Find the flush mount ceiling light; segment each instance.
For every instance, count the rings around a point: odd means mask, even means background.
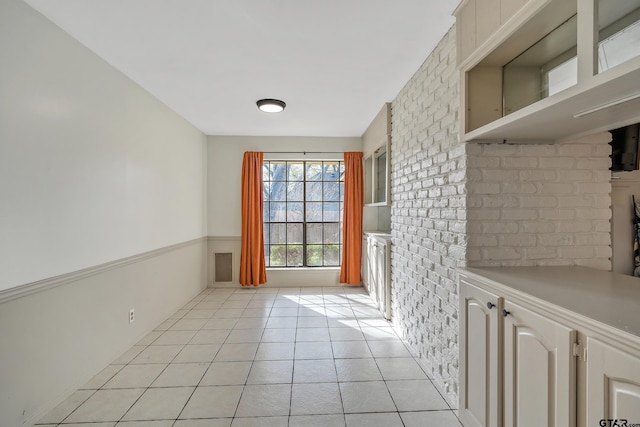
[[[262,99],[257,101],[257,105],[260,110],[264,112],[275,113],[282,112],[286,106],[285,102],[275,99]]]

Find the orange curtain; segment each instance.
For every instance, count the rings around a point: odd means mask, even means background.
[[[257,286],[266,282],[266,271],[264,251],[263,218],[263,186],[262,182],[263,152],[245,152],[242,169],[242,221],[241,244],[240,271],[239,281],[242,286]]]
[[[345,171],[344,182],[345,187],[344,194],[343,231],[342,262],[340,276],[340,282],[348,284],[361,284],[362,227],[363,205],[364,203],[363,152],[344,152]]]

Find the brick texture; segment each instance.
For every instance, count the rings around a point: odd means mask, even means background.
[[[456,268],[464,266],[465,260],[466,207],[465,192],[466,151],[458,136],[459,91],[456,65],[455,26],[449,32],[392,103],[391,187],[392,191],[391,221],[392,225],[392,307],[394,324],[432,377],[440,390],[453,405],[457,405],[458,347],[458,308]]]
[[[610,134],[606,132],[571,141],[537,145],[467,144],[467,246],[468,266],[511,266],[580,265],[606,270],[611,269],[610,215],[610,145]]]
[[[457,408],[458,390],[458,314],[457,267],[473,266],[581,265],[608,270],[611,256],[610,236],[609,133],[604,133],[565,142],[524,145],[461,143],[459,137],[459,74],[456,68],[455,27],[453,27],[392,102],[392,140],[391,145],[392,321],[450,404]]]

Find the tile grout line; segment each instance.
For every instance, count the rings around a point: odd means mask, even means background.
[[[269,362],[267,361],[291,360],[292,368],[288,383],[276,383],[279,384],[288,384],[290,388],[288,419],[289,423],[292,417],[297,416],[292,414],[293,406],[293,388],[294,384],[296,362],[300,362],[304,360],[315,360],[313,359],[297,359],[296,355],[299,343],[308,342],[323,342],[325,341],[306,340],[298,341],[298,332],[302,330],[315,328],[325,330],[329,336],[327,341],[331,350],[331,357],[333,372],[336,377],[336,383],[338,386],[338,396],[342,410],[342,418],[346,425],[347,414],[345,413],[344,402],[341,389],[340,384],[347,382],[367,382],[365,381],[339,381],[337,374],[337,370],[336,361],[342,359],[349,360],[360,359],[363,357],[348,357],[337,359],[334,349],[334,343],[339,342],[363,342],[368,350],[379,374],[392,401],[396,411],[387,413],[397,413],[403,425],[406,425],[400,414],[396,401],[389,388],[389,382],[393,379],[387,379],[383,376],[378,359],[389,358],[397,358],[393,355],[386,357],[384,356],[376,357],[371,347],[372,343],[377,341],[382,342],[387,341],[384,339],[376,340],[371,336],[367,336],[362,330],[363,327],[372,328],[380,328],[380,326],[374,326],[367,323],[365,319],[369,317],[368,309],[373,308],[359,299],[358,295],[367,295],[364,293],[351,293],[345,292],[345,288],[342,288],[342,292],[332,292],[327,294],[327,289],[321,288],[322,292],[322,298],[321,302],[316,300],[317,296],[316,291],[304,295],[298,287],[297,291],[292,292],[290,288],[286,289],[279,288],[277,292],[273,292],[274,298],[258,299],[257,295],[271,294],[272,292],[267,293],[253,292],[251,297],[247,300],[241,313],[237,313],[237,317],[233,317],[236,321],[218,348],[212,356],[211,362],[203,362],[209,364],[203,372],[177,417],[172,424],[176,425],[189,402],[198,388],[203,387],[202,383],[207,373],[215,363],[215,359],[225,344],[244,344],[242,340],[236,343],[228,342],[233,331],[256,328],[237,328],[238,322],[242,319],[253,319],[253,316],[242,316],[250,309],[263,310],[263,315],[254,317],[257,319],[262,318],[266,319],[263,327],[260,327],[261,331],[260,336],[255,343],[256,347],[250,364],[249,371],[244,381],[242,392],[237,402],[231,422],[235,419],[252,371],[255,366],[256,358],[261,344],[268,343],[263,341],[267,329],[267,325],[272,313],[279,295],[289,298],[297,300],[296,304],[298,308],[295,323],[293,342],[293,354],[290,359],[266,359],[262,361]],[[118,422],[121,422],[126,415],[140,400],[145,393],[152,388],[174,388],[170,386],[164,387],[152,387],[153,383],[158,380],[171,365],[179,365],[197,363],[201,362],[176,362],[176,360],[182,352],[186,350],[188,346],[195,345],[193,341],[199,332],[206,330],[205,325],[214,318],[216,313],[223,308],[224,303],[232,301],[245,301],[242,299],[234,299],[232,295],[239,295],[238,289],[232,292],[224,292],[224,299],[220,304],[207,319],[198,329],[188,329],[196,331],[186,344],[181,344],[182,348],[171,359],[166,365],[151,382],[147,387],[141,387],[145,390],[125,412]],[[161,331],[162,333],[151,342],[143,346],[143,349],[130,359],[124,366],[134,366],[137,364],[132,363],[142,352],[151,347],[159,347],[163,345],[153,345],[162,335],[171,330],[180,320],[191,319],[198,319],[195,317],[187,317],[191,311],[197,309],[198,304],[205,302],[209,296],[213,295],[214,291],[206,290],[176,312],[182,315],[174,319],[170,318],[166,320],[176,320],[166,329]],[[343,304],[338,304],[333,298],[329,299],[327,296],[336,296],[337,294],[347,302],[343,306],[348,306],[356,325],[346,326],[330,324],[326,305],[339,307]],[[341,340],[331,334],[332,330],[338,329],[347,328],[359,331],[362,335],[362,339],[347,339]],[[299,327],[301,318],[317,318],[323,318],[325,321],[325,326]],[[121,371],[118,371],[105,380],[101,386],[82,402],[78,404],[74,410],[64,418],[62,422],[68,418],[92,396],[100,390],[107,390],[102,388],[117,375]],[[313,315],[309,316],[302,313],[307,313],[307,308],[321,305],[324,313],[318,316]],[[436,388],[441,399],[443,399],[449,409],[445,410],[429,410],[409,411],[412,412],[434,412],[438,411],[447,412],[451,412],[457,418],[454,412]],[[409,351],[409,356],[414,362],[418,363],[420,370],[425,376],[429,382],[433,385],[432,381],[413,355]],[[392,329],[396,338],[402,343],[406,350],[408,345],[400,338],[396,332]],[[314,382],[302,382],[299,384],[317,384]],[[250,307],[252,302],[256,302],[261,301],[253,307]],[[254,343],[253,338],[249,338],[247,343]],[[331,381],[321,381],[320,384],[325,383],[334,383]],[[266,303],[269,307],[268,312],[264,310]],[[313,321],[307,320],[308,324],[312,325]],[[255,385],[269,385],[269,383]],[[275,316],[272,318],[277,318],[282,316]],[[377,414],[377,412],[371,412],[371,414]],[[278,341],[271,344],[281,343]],[[252,418],[261,417],[259,416],[253,416]],[[356,414],[367,414],[365,412]],[[237,302],[231,305],[238,305]],[[334,318],[339,320],[339,316]],[[270,303],[265,302],[271,300]],[[146,363],[144,365],[150,365]]]
[[[142,397],[147,391],[151,389],[153,384],[166,370],[172,362],[170,360],[170,362],[166,364],[165,368],[153,379],[149,385],[136,400],[124,413],[116,423],[116,425],[122,422],[124,417],[127,415],[127,414],[135,405]],[[185,343],[182,350],[172,358],[172,361],[175,360],[180,352],[188,345],[188,341],[186,345]],[[185,407],[186,405],[192,396],[195,391],[197,387],[197,385],[192,392],[190,396],[185,403]],[[178,420],[180,415],[184,410],[184,405],[182,409],[183,410],[181,410],[173,424],[175,424],[177,420]],[[171,326],[173,326],[186,315],[186,313],[178,319],[176,319],[176,322]],[[145,347],[145,349],[151,347],[153,343],[154,342],[161,337],[159,337],[150,344]],[[127,366],[130,365],[133,360],[135,360],[135,357],[127,364]],[[184,309],[185,308],[181,308],[179,311]],[[168,329],[165,333],[170,330],[172,329]],[[191,309],[190,309],[186,312],[188,313]],[[138,354],[137,358],[140,354],[139,354]],[[190,339],[189,342],[191,341]]]

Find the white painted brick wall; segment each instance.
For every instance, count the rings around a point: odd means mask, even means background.
[[[467,256],[469,266],[581,265],[610,270],[610,208],[609,133],[602,133],[572,141],[540,145],[467,144],[468,239]]]
[[[393,321],[440,389],[453,406],[457,406],[458,360],[458,306],[456,269],[465,264],[466,204],[465,200],[466,152],[458,137],[458,74],[456,70],[455,28],[452,28],[392,104],[392,134],[391,167],[392,205],[391,215],[393,243],[392,248]]]
[[[456,268],[467,266],[584,265],[602,269],[610,269],[610,238],[609,135],[606,133],[550,145],[461,144],[458,135],[459,93],[454,26],[392,103],[392,140],[391,144],[392,312],[394,325],[403,336],[451,405],[457,406],[458,380],[458,301]]]

